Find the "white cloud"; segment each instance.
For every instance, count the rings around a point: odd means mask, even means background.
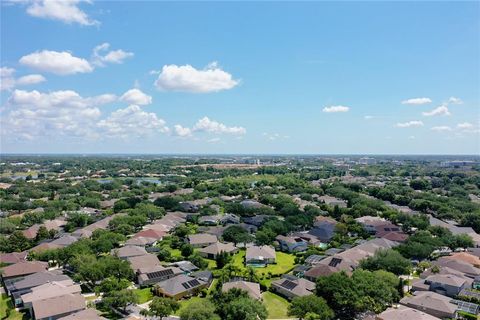
[[[468,122],[463,122],[465,123],[461,123],[457,124],[457,127],[460,129],[470,129],[474,127],[474,125]]]
[[[189,137],[192,135],[192,131],[190,128],[184,127],[178,124],[174,126],[174,134],[181,137]]]
[[[432,131],[443,132],[448,131],[452,131],[452,128],[448,126],[435,126],[431,128]]]
[[[35,69],[60,75],[67,75],[79,73],[88,73],[93,71],[94,69],[87,60],[73,56],[70,52],[65,51],[61,52],[44,50],[42,51],[38,51],[22,57],[19,62],[24,65]]]
[[[269,133],[265,132],[262,134],[267,140],[272,141],[274,141],[280,139],[289,139],[290,137],[291,136],[283,135],[282,135],[278,133]]]
[[[17,79],[16,82],[17,85],[29,85],[41,83],[47,80],[40,74],[31,74],[29,75],[23,76]]]
[[[152,135],[155,133],[165,133],[169,132],[169,128],[166,126],[166,122],[162,119],[157,117],[156,113],[150,113],[146,112],[136,105],[131,105],[126,108],[117,110],[111,113],[109,117],[98,122],[98,127],[104,132],[106,136],[113,138],[120,138],[125,139],[142,137]]]
[[[413,140],[417,139],[416,138],[416,137],[412,135],[413,136],[409,136],[408,139]]]
[[[15,85],[15,81],[14,77],[15,69],[7,67],[1,67],[0,70],[0,89],[1,91],[5,90],[9,90],[13,89]]]
[[[430,103],[433,101],[429,98],[425,97],[420,97],[422,98],[413,98],[405,100],[401,102],[402,104],[413,105],[421,105]]]
[[[56,91],[45,93],[35,91],[14,90],[6,103],[5,109],[2,113],[2,134],[6,137],[14,139],[18,137],[28,139],[35,137],[49,137],[54,138],[60,136],[91,138],[97,137],[95,129],[95,125],[101,114],[99,106],[111,102],[115,96],[110,94],[84,98],[74,91],[70,90]]]
[[[125,51],[120,49],[116,50],[112,50],[108,51],[110,47],[110,43],[104,43],[97,46],[93,49],[93,63],[98,66],[103,66],[108,63],[121,64],[128,58],[134,57],[134,53]]]
[[[323,108],[323,110],[321,111],[328,113],[346,112],[348,112],[350,108],[346,106],[336,105],[338,106],[331,106]]]
[[[212,143],[217,143],[221,141],[221,139],[217,137],[216,138],[212,138],[207,140],[207,142]]]
[[[452,104],[463,104],[463,102],[460,98],[454,97],[450,97],[447,102],[447,103]]]
[[[374,119],[374,116],[368,115],[364,116],[365,121],[366,120],[369,120]]]
[[[422,121],[415,120],[411,120],[413,121],[410,121],[402,123],[398,123],[397,122],[396,127],[402,128],[413,127],[420,127],[424,125]]]
[[[203,93],[216,92],[231,89],[239,84],[239,80],[233,79],[232,75],[221,69],[215,62],[209,64],[206,68],[199,70],[189,65],[178,66],[176,65],[167,65],[163,66],[162,70],[154,84],[158,89],[168,91],[178,91],[198,93]]]
[[[147,105],[152,103],[152,97],[142,92],[141,90],[135,88],[129,90],[123,94],[120,98],[121,101],[124,101],[130,104],[139,105]]]
[[[213,120],[211,120],[207,117],[203,117],[203,118],[197,121],[193,128],[193,131],[206,132],[217,134],[225,134],[242,135],[246,134],[246,129],[242,127],[237,126],[231,127],[227,127],[226,125]]]
[[[46,80],[42,75],[36,74],[32,74],[21,77],[17,79],[14,78],[15,69],[7,67],[2,67],[0,70],[0,91],[7,90],[12,90],[14,87],[19,86],[29,85],[36,84],[46,81]]]
[[[26,12],[30,15],[35,17],[48,19],[61,21],[68,24],[76,23],[87,26],[98,25],[99,22],[90,18],[87,14],[78,7],[80,2],[92,3],[88,0],[27,0],[23,1],[16,1],[19,2],[28,4]]]
[[[425,116],[430,116],[443,115],[447,116],[451,115],[447,106],[446,105],[442,105],[428,112],[423,112],[421,113]]]

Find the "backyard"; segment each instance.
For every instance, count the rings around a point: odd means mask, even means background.
[[[287,253],[280,252],[276,252],[276,264],[270,264],[265,267],[255,268],[258,276],[261,277],[268,274],[277,275],[281,275],[287,273],[293,269],[295,265],[295,256]],[[233,264],[242,270],[246,268],[245,265],[245,250],[242,250],[233,256],[232,261]]]
[[[19,312],[14,309],[11,300],[6,294],[2,294],[1,296],[0,305],[0,319],[11,320],[19,320],[24,319],[22,318],[28,319],[28,317],[22,313]]]
[[[285,299],[271,292],[264,292],[262,295],[264,305],[266,306],[268,313],[268,319],[285,319],[289,318],[287,312],[288,314],[288,308],[289,302]]]

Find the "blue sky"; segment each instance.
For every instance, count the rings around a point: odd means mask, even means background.
[[[246,2],[97,2],[45,0],[2,1],[1,10],[1,56],[2,78],[1,105],[1,152],[18,153],[280,153],[473,154],[480,152],[480,2]]]

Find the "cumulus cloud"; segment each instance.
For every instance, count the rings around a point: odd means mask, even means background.
[[[474,125],[473,124],[468,122],[463,122],[465,123],[461,123],[457,124],[457,127],[460,129],[470,129],[474,127]]]
[[[203,69],[199,70],[190,65],[176,66],[178,65],[164,65],[155,83],[155,85],[158,89],[168,91],[178,91],[198,93],[206,93],[215,92],[232,89],[239,84],[239,80],[234,80],[231,74],[221,69],[215,61]]]
[[[97,25],[99,24],[99,22],[90,18],[86,13],[79,8],[80,2],[92,3],[88,0],[24,0],[20,1],[10,1],[14,3],[27,4],[26,12],[31,16],[47,19],[60,21],[69,24],[75,23],[86,26]]]
[[[79,73],[88,73],[93,71],[94,69],[88,61],[82,58],[75,57],[71,53],[66,51],[61,52],[44,50],[42,51],[38,51],[22,57],[19,61],[22,64],[31,68],[60,75],[67,75]]]
[[[450,97],[447,102],[450,104],[463,104],[463,102],[460,98],[454,97]]]
[[[5,90],[9,90],[13,89],[15,85],[15,81],[14,77],[15,69],[7,67],[1,67],[0,70],[0,87],[1,91]]]
[[[41,83],[47,80],[40,74],[31,74],[29,75],[23,76],[17,79],[16,82],[17,85],[29,85]]]
[[[192,135],[192,131],[191,129],[187,127],[184,127],[178,124],[174,126],[174,133],[176,136],[185,137],[189,137]]]
[[[124,101],[130,104],[139,105],[147,105],[152,103],[152,97],[144,93],[140,90],[136,88],[129,90],[123,94],[120,98],[121,101]]]
[[[448,105],[442,105],[430,111],[421,113],[425,116],[430,116],[443,115],[447,116],[451,115],[447,106]]]
[[[413,121],[410,121],[402,123],[398,123],[394,126],[401,128],[416,127],[420,127],[424,125],[422,121],[415,120],[411,120]]]
[[[242,127],[237,126],[229,127],[222,123],[216,122],[218,121],[211,120],[207,117],[203,117],[203,118],[197,121],[193,128],[193,131],[213,133],[216,134],[225,134],[242,135],[246,134],[246,129]]]
[[[104,132],[106,136],[113,138],[120,138],[125,139],[142,137],[151,135],[155,133],[165,133],[169,132],[169,128],[166,126],[166,122],[162,119],[157,117],[156,113],[149,113],[142,110],[140,106],[135,105],[131,105],[126,108],[117,110],[111,113],[109,117],[98,122],[98,127]]]
[[[433,101],[429,98],[425,97],[421,97],[419,98],[413,98],[405,100],[401,102],[402,104],[413,105],[421,105],[430,103]]]
[[[134,56],[134,53],[125,51],[121,49],[115,50],[110,50],[109,52],[110,44],[108,43],[104,43],[97,46],[93,49],[93,63],[98,66],[103,66],[109,63],[118,64],[122,64],[126,59]]]
[[[344,112],[348,112],[350,108],[346,106],[336,105],[338,106],[331,106],[323,108],[323,110],[322,111],[326,113],[331,113]]]
[[[46,80],[42,75],[36,74],[32,74],[21,77],[17,79],[14,78],[15,69],[7,67],[2,67],[0,70],[0,91],[7,90],[11,90],[17,86],[22,86],[36,84],[46,81]]]
[[[2,130],[6,137],[17,137],[26,139],[30,139],[34,137],[52,137],[63,136],[89,138],[93,138],[97,137],[95,129],[96,122],[101,115],[100,106],[112,102],[115,96],[110,94],[91,97],[82,97],[76,92],[71,90],[55,91],[48,93],[42,93],[36,90],[32,91],[14,90],[6,103],[5,109],[2,115]]]
[[[443,132],[448,131],[452,131],[452,128],[448,126],[435,126],[431,128],[432,131]]]

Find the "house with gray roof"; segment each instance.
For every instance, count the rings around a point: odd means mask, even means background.
[[[452,303],[452,299],[446,296],[433,292],[427,291],[419,292],[412,296],[405,297],[399,301],[401,304],[411,308],[413,308],[439,318],[456,318],[457,308],[456,304]]]
[[[448,267],[455,270],[462,272],[464,275],[473,279],[477,276],[480,276],[480,269],[475,267],[472,265],[466,262],[458,260],[452,259],[449,257],[442,257],[437,260],[431,263],[434,265],[441,267]]]
[[[31,292],[22,295],[21,299],[23,303],[23,308],[28,309],[31,311],[34,301],[61,296],[67,294],[80,294],[81,290],[80,285],[74,284],[72,280],[67,280],[63,281],[57,281],[46,283],[42,285],[32,288]]]
[[[271,246],[263,245],[265,246],[251,246],[246,248],[245,262],[247,266],[265,266],[268,264],[272,264],[276,262],[276,254],[275,249]]]
[[[100,320],[107,319],[99,315],[98,311],[96,309],[88,308],[86,309],[72,313],[70,315],[63,317],[62,317],[57,320]]]
[[[155,289],[157,294],[161,296],[168,297],[178,300],[184,297],[195,295],[199,293],[202,289],[207,287],[207,283],[200,280],[183,274],[161,282],[155,285]]]
[[[308,242],[299,237],[278,235],[275,239],[276,239],[279,244],[280,249],[281,251],[290,252],[299,252],[306,251],[308,247]]]
[[[271,289],[275,292],[285,297],[290,300],[297,297],[305,296],[313,294],[315,289],[315,283],[303,278],[299,278],[291,276],[285,276],[280,279],[272,281],[271,285]]]
[[[450,274],[434,274],[424,279],[420,279],[412,284],[412,290],[417,291],[432,291],[444,295],[452,297],[456,296],[465,288],[471,287],[473,280],[467,280],[468,278],[458,276]]]
[[[39,261],[23,261],[1,268],[1,276],[3,281],[21,278],[37,272],[45,271],[48,267],[48,263]]]
[[[111,251],[111,255],[117,256],[119,258],[125,260],[131,257],[141,256],[147,254],[147,252],[144,247],[138,246],[128,245],[119,248],[113,249]]]
[[[257,300],[261,300],[262,298],[260,289],[260,285],[257,283],[240,280],[241,281],[235,281],[227,282],[222,285],[222,292],[226,292],[234,288],[240,289],[247,292],[250,297]]]
[[[184,274],[182,270],[176,267],[165,267],[158,265],[153,267],[143,268],[138,269],[137,274],[137,281],[140,286],[145,286],[157,283],[172,278],[181,274]]]
[[[441,319],[430,315],[424,312],[411,308],[404,306],[400,306],[398,307],[391,307],[387,309],[383,312],[376,316],[376,320],[406,320],[404,319],[413,320],[441,320]]]

